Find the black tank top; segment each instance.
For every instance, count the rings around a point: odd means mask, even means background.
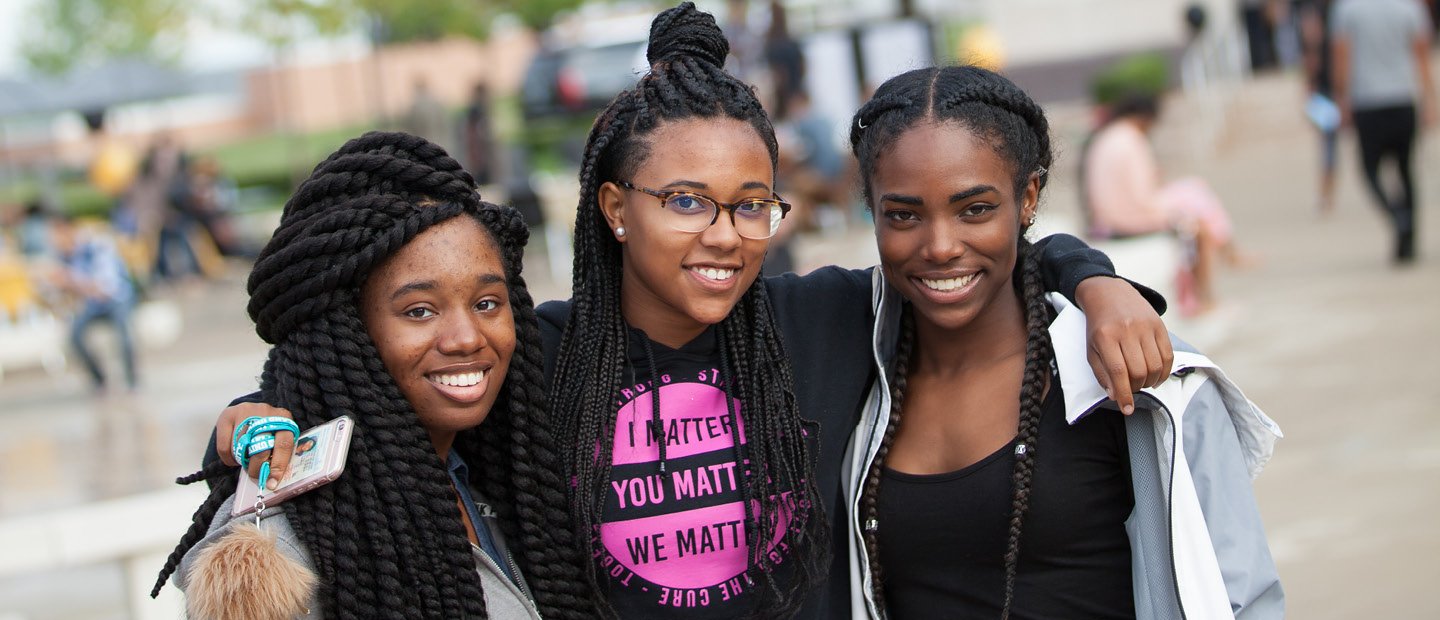
[[[1097,412],[1068,427],[1057,376],[1043,406],[1029,506],[1021,531],[1012,618],[1134,618],[1130,547],[1124,524],[1134,505],[1123,417],[1110,411]],[[937,475],[914,475],[883,469],[878,501],[879,549],[888,612],[893,619],[998,617],[1004,601],[1004,561],[1011,510],[1015,439],[993,454],[961,470]]]

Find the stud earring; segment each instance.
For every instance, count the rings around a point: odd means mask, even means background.
[[[617,237],[621,237],[625,236],[626,232],[625,228],[622,226],[620,226],[615,229],[615,233]]]

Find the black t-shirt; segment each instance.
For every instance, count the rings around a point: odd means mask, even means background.
[[[1043,405],[1029,505],[1021,530],[1012,618],[1134,618],[1130,547],[1124,524],[1134,505],[1123,416],[1104,413],[1093,414],[1068,427],[1057,376]],[[889,617],[899,620],[929,618],[996,618],[1003,606],[1004,566],[1013,491],[1012,480],[1017,438],[982,460],[958,471],[932,475],[907,474],[884,468],[877,502],[879,553]]]
[[[667,474],[658,475],[658,451],[645,432],[652,418],[649,361],[637,334],[632,330],[612,452],[612,473],[597,562],[602,574],[610,575],[608,599],[624,618],[734,618],[751,612],[755,581],[745,568],[743,508],[738,499],[732,428],[719,382],[720,357],[713,328],[676,350],[651,342],[660,387],[661,418],[667,426]],[[870,271],[824,268],[803,277],[790,274],[765,281],[793,370],[796,400],[817,461],[816,478],[823,506],[816,517],[831,519],[844,514],[839,485],[844,451],[871,380]],[[830,618],[833,610],[848,610],[843,528],[832,528],[832,549],[841,549],[827,584],[808,599],[799,617]],[[553,376],[556,353],[569,310],[569,302],[549,302],[538,308],[546,351],[546,376]],[[783,579],[795,550],[775,549]],[[736,402],[741,428],[745,428],[744,402]]]

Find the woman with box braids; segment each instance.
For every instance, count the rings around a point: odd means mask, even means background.
[[[652,68],[633,89],[620,94],[601,114],[590,132],[580,174],[580,195],[576,220],[573,298],[552,381],[551,408],[571,432],[564,445],[600,447],[598,454],[582,449],[571,450],[570,466],[577,483],[574,511],[578,536],[594,537],[604,519],[605,493],[609,491],[616,395],[621,391],[628,339],[647,337],[626,329],[629,299],[622,303],[622,231],[613,231],[600,206],[602,185],[629,182],[647,162],[686,147],[653,139],[657,128],[686,121],[714,122],[724,118],[747,124],[762,141],[769,158],[771,186],[778,152],[773,128],[750,87],[723,71],[728,44],[713,18],[688,2],[660,14],[653,22],[647,55]],[[776,328],[765,286],[758,278],[746,284],[744,295],[717,325],[730,417],[743,402],[745,442],[735,441],[736,463],[750,463],[740,486],[746,512],[744,528],[748,560],[768,597],[746,613],[791,614],[828,562],[824,520],[804,508],[817,504],[809,453],[794,397],[790,363]],[[776,580],[766,542],[778,539],[798,554],[800,566],[786,581]],[[652,398],[651,427],[660,430],[660,398]],[[660,438],[660,472],[665,472],[667,440]],[[773,499],[793,495],[799,503],[787,504]]]
[[[284,503],[286,521],[309,553],[318,587],[313,599],[329,617],[487,618],[487,593],[483,588],[447,468],[398,380],[387,367],[366,323],[361,291],[373,272],[418,236],[455,218],[474,218],[498,252],[514,326],[515,348],[503,383],[482,423],[456,433],[450,450],[470,465],[468,482],[494,507],[501,535],[519,544],[513,556],[533,592],[535,608],[547,618],[589,618],[592,608],[579,573],[585,566],[571,537],[564,487],[552,464],[558,458],[546,413],[538,326],[532,300],[519,271],[528,231],[518,212],[481,201],[470,176],[437,145],[409,134],[372,132],[349,142],[319,165],[286,205],[279,227],[251,273],[249,312],[261,337],[273,345],[260,380],[265,401],[286,407],[301,428],[314,427],[342,414],[355,421],[346,470],[336,481]],[[159,576],[156,592],[203,535],[220,507],[235,490],[235,470],[213,467],[180,480],[181,484],[216,477],[214,488]]]

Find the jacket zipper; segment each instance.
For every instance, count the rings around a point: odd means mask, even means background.
[[[506,557],[507,563],[517,580],[516,585],[518,588],[532,604],[535,602],[533,596],[524,580],[520,578],[521,573],[512,553],[507,548]]]
[[[1137,398],[1144,398],[1152,402],[1152,408],[1159,411],[1163,411],[1170,424],[1170,433],[1171,445],[1168,456],[1169,465],[1165,498],[1166,506],[1166,524],[1169,562],[1171,567],[1172,585],[1176,599],[1176,606],[1182,620],[1187,620],[1179,585],[1177,564],[1175,556],[1175,534],[1173,524],[1173,488],[1175,472],[1176,450],[1181,449],[1177,442],[1177,425],[1173,415],[1163,402],[1147,394],[1136,394]],[[1087,410],[1085,416],[1099,407],[1099,404]]]
[[[505,557],[507,565],[514,576],[512,582],[520,592],[533,606],[534,598],[523,578],[520,570],[507,543],[505,551]],[[492,532],[491,536],[494,537],[495,528],[489,527],[493,524],[499,525],[493,521],[495,513],[491,506],[483,502],[477,502],[477,507],[481,518],[487,520],[486,527]],[[503,570],[499,570],[499,566],[495,565],[502,577],[506,577]],[[482,555],[489,557],[482,549]]]
[[[1169,463],[1167,485],[1165,498],[1166,504],[1166,521],[1168,544],[1168,552],[1171,569],[1172,583],[1176,600],[1177,609],[1180,613],[1181,620],[1186,620],[1187,616],[1184,607],[1179,585],[1178,572],[1178,567],[1175,556],[1175,534],[1173,524],[1173,486],[1175,473],[1176,451],[1182,448],[1177,443],[1177,423],[1172,413],[1157,399],[1156,408],[1164,412],[1170,423],[1170,448],[1168,457]]]
[[[878,341],[882,330],[878,319],[872,329],[872,359],[877,365],[876,378],[881,387],[878,405],[882,411],[878,413],[862,448],[866,454],[861,471],[860,485],[863,486],[865,477],[877,453],[871,449],[874,436],[882,423],[888,423],[888,402],[890,398],[889,379],[886,374],[887,364],[878,351]],[[879,607],[873,596],[873,577],[867,553],[863,552],[864,546],[863,541],[865,522],[861,520],[855,524],[861,537],[861,551],[858,555],[861,563],[861,587],[865,590],[863,595],[870,617],[883,619],[887,616]],[[859,519],[857,498],[846,498],[857,516],[854,520]],[[883,281],[872,275],[872,286],[884,287]],[[883,288],[871,294],[878,300],[883,300]],[[877,316],[883,307],[876,310]],[[856,544],[852,539],[851,544]],[[869,398],[865,404],[869,404]]]

